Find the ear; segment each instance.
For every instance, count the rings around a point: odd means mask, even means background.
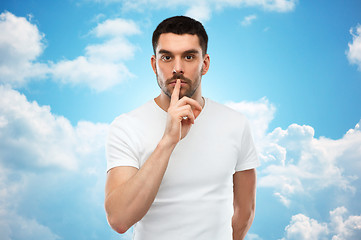
[[[210,64],[210,56],[207,54],[205,54],[203,61],[202,71],[202,75],[204,75],[208,72]]]
[[[152,55],[151,60],[151,65],[153,70],[155,74],[157,74],[156,65],[156,56],[154,55]]]

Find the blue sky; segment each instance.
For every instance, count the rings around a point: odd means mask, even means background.
[[[210,71],[202,79],[203,95],[225,104],[247,115],[250,120],[262,164],[258,171],[258,182],[256,219],[247,237],[248,240],[290,239],[361,239],[361,183],[360,179],[361,163],[361,1],[339,1],[272,0],[268,1],[236,0],[183,1],[143,0],[70,0],[60,1],[12,0],[0,2],[0,231],[3,239],[130,239],[130,232],[122,236],[115,233],[107,225],[103,208],[105,165],[104,145],[109,123],[118,115],[132,110],[160,93],[150,65],[152,31],[162,19],[175,15],[189,15],[203,22],[209,36]]]

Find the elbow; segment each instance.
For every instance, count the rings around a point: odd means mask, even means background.
[[[124,214],[124,211],[118,210],[120,209],[116,210],[113,208],[112,208],[110,203],[106,199],[105,203],[105,207],[106,217],[109,225],[112,229],[118,233],[123,234],[128,231],[129,228],[131,228],[132,224],[128,223],[131,221],[127,221],[126,217],[125,219],[126,214]]]
[[[253,204],[251,208],[250,208],[248,212],[247,210],[247,215],[250,222],[252,223],[254,219],[255,215],[255,205]]]
[[[244,211],[245,217],[248,220],[249,224],[252,224],[253,221],[255,216],[255,203],[253,200],[252,204],[250,204],[249,208]]]
[[[251,210],[240,212],[235,212],[232,219],[233,224],[236,225],[241,226],[241,228],[246,228],[251,225],[254,219],[255,213],[256,212],[252,209],[249,209]]]
[[[244,238],[251,226],[253,222],[255,214],[255,212],[253,208],[251,208],[246,210],[240,211],[235,211],[232,220],[233,235],[233,239],[244,239]]]
[[[234,211],[234,218],[240,220],[244,222],[253,222],[253,220],[255,216],[255,203],[251,204],[247,207],[243,206],[242,208],[235,208]]]
[[[252,225],[255,215],[255,209],[253,208],[249,209],[248,211],[244,212],[244,221],[246,225],[250,227]]]
[[[120,234],[123,234],[128,231],[131,226],[131,225],[124,223],[126,222],[121,220],[121,219],[114,217],[108,215],[107,217],[108,223],[113,230]]]
[[[105,208],[106,216],[108,223],[112,229],[118,233],[122,234],[126,232],[136,223],[144,216],[139,214],[137,212],[138,209],[136,208],[131,204],[132,205],[127,205],[123,203],[119,202],[115,203],[109,197],[105,199]]]

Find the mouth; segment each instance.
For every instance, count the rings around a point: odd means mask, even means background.
[[[168,83],[169,84],[176,84],[177,79],[175,80],[173,80]],[[181,84],[188,84],[188,82],[184,80],[181,80]]]
[[[168,79],[166,83],[170,85],[175,85],[177,80],[180,79],[181,81],[181,86],[183,86],[187,84],[190,84],[191,81],[183,76],[184,75],[174,75],[172,78]]]
[[[189,82],[185,80],[181,80],[181,82],[180,87],[183,88],[187,86],[188,84],[189,86]],[[176,81],[178,80],[172,80],[167,84],[171,87],[174,88],[176,84]]]

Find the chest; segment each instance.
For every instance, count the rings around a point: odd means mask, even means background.
[[[225,131],[221,128],[213,129],[201,127],[193,127],[186,137],[180,141],[170,157],[168,166],[162,181],[157,197],[158,200],[165,199],[170,200],[171,197],[178,200],[182,200],[217,198],[220,196],[225,196],[229,197],[233,189],[233,175],[237,160],[238,153],[237,142],[231,131]],[[156,145],[150,141],[143,145],[148,147],[144,151],[143,164],[153,151]]]

